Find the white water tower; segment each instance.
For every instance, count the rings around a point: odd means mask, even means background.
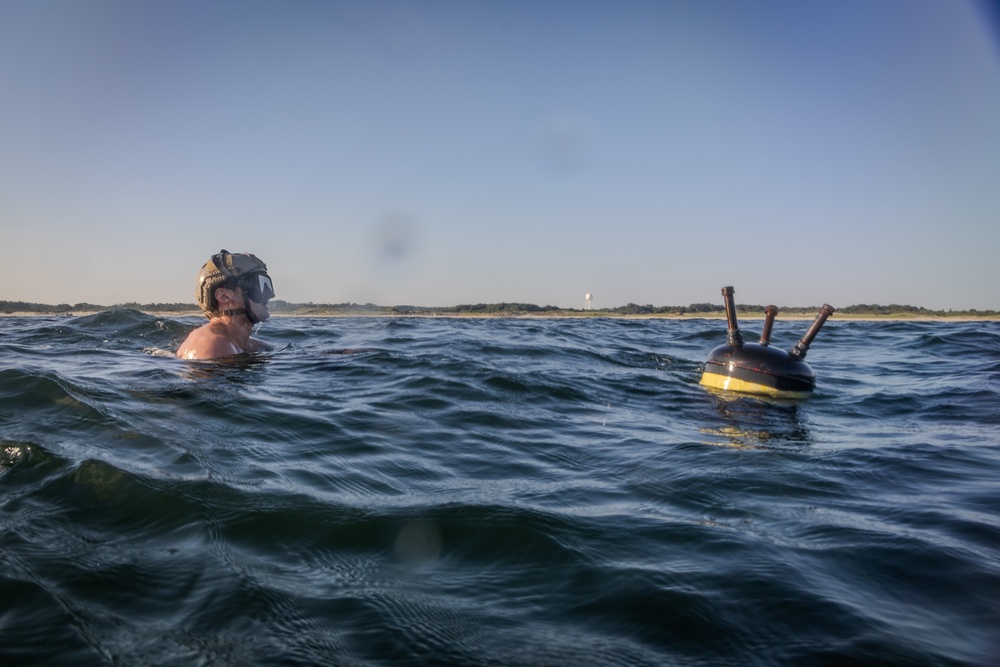
[[[585,296],[585,306],[584,310],[592,310],[592,301],[593,297],[592,293],[587,293]]]

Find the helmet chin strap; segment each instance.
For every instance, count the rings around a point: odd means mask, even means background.
[[[247,310],[240,308],[242,309],[229,309],[220,311],[220,314],[224,316],[234,316],[244,314],[246,314]]]
[[[247,318],[251,324],[255,325],[260,323],[262,321],[256,317],[248,300],[247,292],[244,292],[244,313]]]

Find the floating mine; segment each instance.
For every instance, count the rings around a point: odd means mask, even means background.
[[[829,316],[833,314],[835,309],[825,303],[808,331],[789,352],[769,347],[770,334],[778,309],[772,304],[765,309],[765,320],[759,343],[744,343],[738,327],[732,286],[722,288],[728,325],[728,343],[712,350],[706,363],[700,384],[714,389],[783,398],[797,398],[810,396],[815,387],[815,373],[804,360],[809,346]]]

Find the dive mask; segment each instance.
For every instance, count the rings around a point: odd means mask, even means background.
[[[241,282],[241,287],[246,291],[248,298],[257,303],[265,303],[270,299],[274,298],[275,294],[271,278],[267,274],[261,273],[256,273],[246,277]]]

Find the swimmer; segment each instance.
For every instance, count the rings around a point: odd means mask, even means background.
[[[255,325],[269,318],[267,303],[274,295],[273,285],[264,263],[251,253],[231,253],[222,249],[204,265],[199,273],[196,294],[198,304],[209,319],[208,323],[192,331],[177,351],[177,357],[190,360],[207,360],[239,354],[266,351],[272,349],[271,345],[251,335]]]

